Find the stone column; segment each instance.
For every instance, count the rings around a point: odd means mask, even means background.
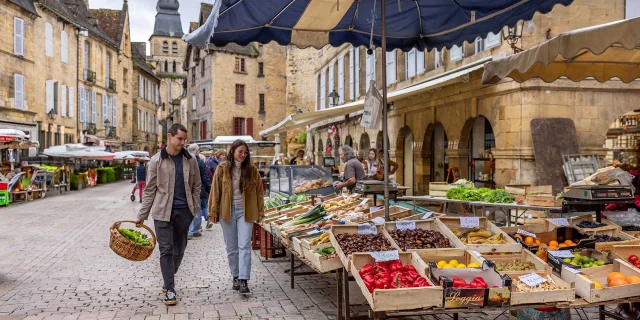
[[[276,158],[277,158],[280,153],[280,134],[278,133],[277,132],[274,136],[274,141],[276,144],[274,148],[274,150]]]

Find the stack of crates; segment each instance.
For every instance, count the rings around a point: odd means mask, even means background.
[[[8,182],[0,182],[0,206],[6,206],[10,204],[9,197]]]
[[[260,253],[262,257],[269,258],[275,258],[282,257],[286,256],[285,248],[283,247],[278,238],[274,236],[269,232],[261,228],[260,227],[261,232],[260,237]]]

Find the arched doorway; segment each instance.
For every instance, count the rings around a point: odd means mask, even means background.
[[[446,155],[446,151],[448,147],[448,139],[443,125],[439,122],[436,122],[429,125],[426,130],[423,145],[423,162],[429,161],[429,175],[428,179],[424,178],[430,182],[444,182],[446,178],[446,173],[448,169],[448,159]]]
[[[468,137],[468,142],[461,141],[460,146],[468,146],[469,153],[468,172],[468,177],[479,187],[494,187],[494,175],[491,169],[489,160],[492,150],[496,148],[495,137],[492,126],[488,119],[482,115],[468,120],[463,127],[462,137]]]
[[[321,166],[323,166],[323,160],[324,156],[323,156],[325,151],[322,139],[320,139],[318,140],[317,157],[317,164]]]
[[[361,135],[359,145],[359,153],[365,157],[365,159],[367,154],[368,154],[370,148],[371,148],[369,136],[366,132]]]
[[[345,145],[347,145],[353,148],[353,140],[351,136],[349,135],[347,135],[345,139]]]
[[[409,195],[413,195],[415,188],[414,180],[415,172],[415,163],[413,151],[414,147],[414,137],[412,132],[409,127],[405,127],[400,130],[397,142],[397,146],[402,146],[403,161],[402,164],[402,184],[410,188],[406,193]]]

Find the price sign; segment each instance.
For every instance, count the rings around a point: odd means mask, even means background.
[[[358,234],[363,235],[374,235],[378,233],[377,230],[376,225],[371,223],[364,223],[358,225]]]
[[[316,234],[321,232],[322,231],[317,229],[315,230],[314,230],[307,232],[307,235],[311,235]]]
[[[555,257],[562,258],[574,258],[574,254],[569,250],[557,250],[553,251],[548,251],[549,253]]]
[[[415,221],[397,221],[396,224],[396,228],[399,230],[414,230],[416,229],[416,225]]]
[[[421,219],[424,220],[429,219],[433,214],[433,212],[429,212],[427,213],[424,215],[423,215]]]
[[[534,287],[546,282],[548,281],[544,278],[535,273],[531,273],[531,274],[520,276],[519,277],[520,280],[525,283],[531,287]]]
[[[479,217],[460,217],[461,227],[466,228],[474,228],[479,227]]]
[[[526,213],[525,216],[530,219],[534,218],[533,217],[531,213]]]
[[[568,220],[565,218],[551,218],[548,220],[555,224],[559,226],[569,226]]]
[[[473,250],[470,252],[472,253],[476,256],[478,257],[482,257],[482,254],[480,252]]]
[[[278,221],[280,221],[288,219],[288,216],[285,215],[285,216],[279,218]]]
[[[536,238],[536,235],[527,231],[519,229],[518,229],[516,233],[519,234],[526,236],[529,236],[533,238]]]
[[[332,218],[335,214],[334,215],[333,213],[329,215],[324,218],[324,220],[328,220]]]
[[[366,204],[370,199],[368,198],[364,198],[366,199],[363,199],[359,205],[362,206]]]
[[[370,207],[370,212],[374,212],[378,211],[383,207]]]
[[[565,265],[563,265],[562,268],[564,270],[566,270],[572,273],[576,274],[580,274],[581,273],[577,270]]]
[[[384,251],[372,252],[368,252],[374,259],[377,262],[382,262],[395,260],[399,260],[399,253],[396,249],[392,251]]]
[[[380,217],[377,217],[371,220],[371,221],[376,224],[384,224],[386,222],[384,218]]]

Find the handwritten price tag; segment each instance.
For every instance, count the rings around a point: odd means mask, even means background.
[[[544,278],[535,273],[532,273],[527,275],[521,276],[519,278],[520,280],[530,286],[530,287],[534,287],[546,282],[548,281]]]
[[[555,257],[562,258],[574,258],[574,254],[569,250],[557,250],[553,251],[548,251],[549,253]]]
[[[423,215],[421,219],[424,220],[429,219],[433,214],[433,212],[429,212],[427,213],[424,215]]]
[[[482,254],[480,252],[473,250],[470,252],[472,253],[476,256],[478,257],[482,257]]]
[[[372,252],[368,252],[374,259],[377,262],[382,262],[395,260],[399,260],[399,253],[396,249],[392,251],[384,251]]]
[[[581,273],[577,270],[565,265],[563,265],[562,268],[564,270],[566,270],[572,273],[576,274],[580,274]]]
[[[371,220],[371,221],[376,224],[384,224],[386,222],[384,218],[380,217],[377,217]]]
[[[536,238],[536,235],[527,231],[519,229],[518,229],[516,233],[519,234],[526,236],[529,236],[533,238]]]
[[[285,215],[285,216],[279,218],[278,221],[280,221],[288,219],[288,216]]]
[[[368,223],[358,224],[358,234],[363,235],[374,235],[378,233],[377,230],[376,225],[374,224]]]
[[[396,224],[396,228],[399,230],[414,230],[416,229],[416,225],[415,221],[397,221]]]
[[[325,218],[324,216],[324,220],[328,220],[332,218],[335,214],[331,213],[333,214],[327,215]]]
[[[548,220],[555,224],[559,226],[569,226],[568,220],[565,218],[551,218]]]
[[[314,230],[307,232],[307,235],[311,235],[316,234],[321,232],[322,231],[317,229],[315,230]]]
[[[366,199],[363,199],[359,205],[362,206],[366,204],[370,199],[368,198],[364,198]]]
[[[460,217],[461,227],[466,228],[474,228],[479,227],[479,217]]]

